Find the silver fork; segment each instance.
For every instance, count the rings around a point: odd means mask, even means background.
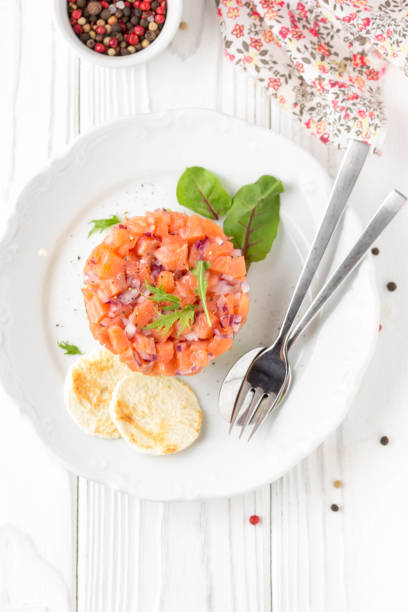
[[[369,223],[359,239],[343,261],[323,286],[314,299],[312,303],[283,343],[279,354],[273,350],[270,358],[265,359],[269,353],[269,349],[264,350],[251,365],[246,377],[250,385],[259,392],[260,385],[264,383],[264,376],[272,362],[272,371],[280,374],[280,379],[271,380],[271,374],[268,379],[268,385],[263,394],[268,396],[269,400],[262,407],[258,402],[258,408],[249,415],[245,415],[241,436],[249,422],[253,421],[253,427],[248,439],[249,441],[257,430],[271,413],[282,403],[288,392],[292,378],[290,364],[288,360],[288,353],[293,344],[345,280],[361,262],[364,256],[378,237],[406,202],[406,197],[395,190],[390,193]],[[276,394],[271,398],[266,392],[269,387]]]
[[[249,369],[236,398],[232,412],[229,431],[231,432],[246,400],[251,392],[250,404],[245,415],[241,435],[266,394],[276,396],[280,389],[274,385],[274,380],[280,380],[285,374],[280,358],[276,359],[275,354],[279,357],[303,301],[336,227],[345,209],[348,199],[364,164],[369,150],[369,145],[357,140],[352,140],[347,149],[331,192],[327,209],[299,278],[291,300],[278,337],[273,345],[263,353],[263,358],[256,371],[263,369],[262,373],[255,386],[250,379],[252,364]]]

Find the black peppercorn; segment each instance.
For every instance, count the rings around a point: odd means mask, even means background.
[[[110,11],[108,9],[104,9],[100,14],[100,17],[106,21],[108,20],[111,15]]]
[[[129,53],[127,49],[128,48],[121,48],[120,50],[120,54],[121,56],[125,56],[129,55]]]
[[[95,46],[95,42],[91,37],[86,43],[87,47],[91,49],[93,49]]]
[[[157,0],[153,0],[155,1],[151,2],[151,9],[156,10],[160,4]]]
[[[331,507],[330,507],[333,512],[335,512],[339,511],[339,506],[336,504],[332,504]]]
[[[86,32],[85,32],[80,35],[80,40],[85,43],[90,39],[90,35]]]
[[[386,284],[388,290],[391,291],[391,292],[396,290],[397,288],[397,286],[395,282],[388,282],[387,285]]]
[[[374,255],[378,255],[380,251],[379,250],[377,247],[375,247],[371,249],[371,253]]]
[[[140,21],[140,25],[146,29],[148,28],[149,24],[150,23],[146,20],[148,19],[141,19]]]
[[[149,31],[146,32],[145,37],[149,42],[152,42],[157,36],[158,35],[154,32],[149,30]]]
[[[386,436],[382,436],[380,439],[380,443],[385,446],[386,444],[387,446],[389,442],[389,438]]]
[[[77,0],[77,6],[80,10],[81,9],[85,8],[86,4],[86,0]]]

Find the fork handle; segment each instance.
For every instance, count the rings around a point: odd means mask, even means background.
[[[366,159],[369,149],[368,145],[358,140],[352,140],[349,144],[331,192],[327,209],[297,283],[280,331],[279,338],[283,341],[290,331],[296,316],[307,293],[317,269],[320,263],[335,229],[345,209],[348,200]]]
[[[343,261],[327,281],[316,296],[311,304],[291,333],[287,343],[288,350],[298,337],[315,317],[324,305],[362,260],[364,256],[378,237],[406,202],[407,198],[398,191],[392,190],[388,195],[369,223],[359,239]]]

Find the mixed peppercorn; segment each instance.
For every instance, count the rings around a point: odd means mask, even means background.
[[[78,0],[74,2],[68,1],[68,13],[73,30],[80,40],[89,48],[99,53],[111,56],[124,56],[138,52],[146,48],[157,38],[166,20],[167,6],[167,0],[154,0],[150,1],[138,0]]]

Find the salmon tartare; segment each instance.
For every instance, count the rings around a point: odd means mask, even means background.
[[[231,348],[234,336],[245,323],[249,308],[249,289],[246,277],[245,259],[216,223],[195,214],[191,215],[163,209],[128,219],[112,228],[103,241],[91,253],[85,265],[85,285],[83,292],[91,333],[101,344],[115,354],[134,371],[154,375],[192,375],[197,373],[213,359]],[[199,268],[203,270],[201,281],[198,272]]]

